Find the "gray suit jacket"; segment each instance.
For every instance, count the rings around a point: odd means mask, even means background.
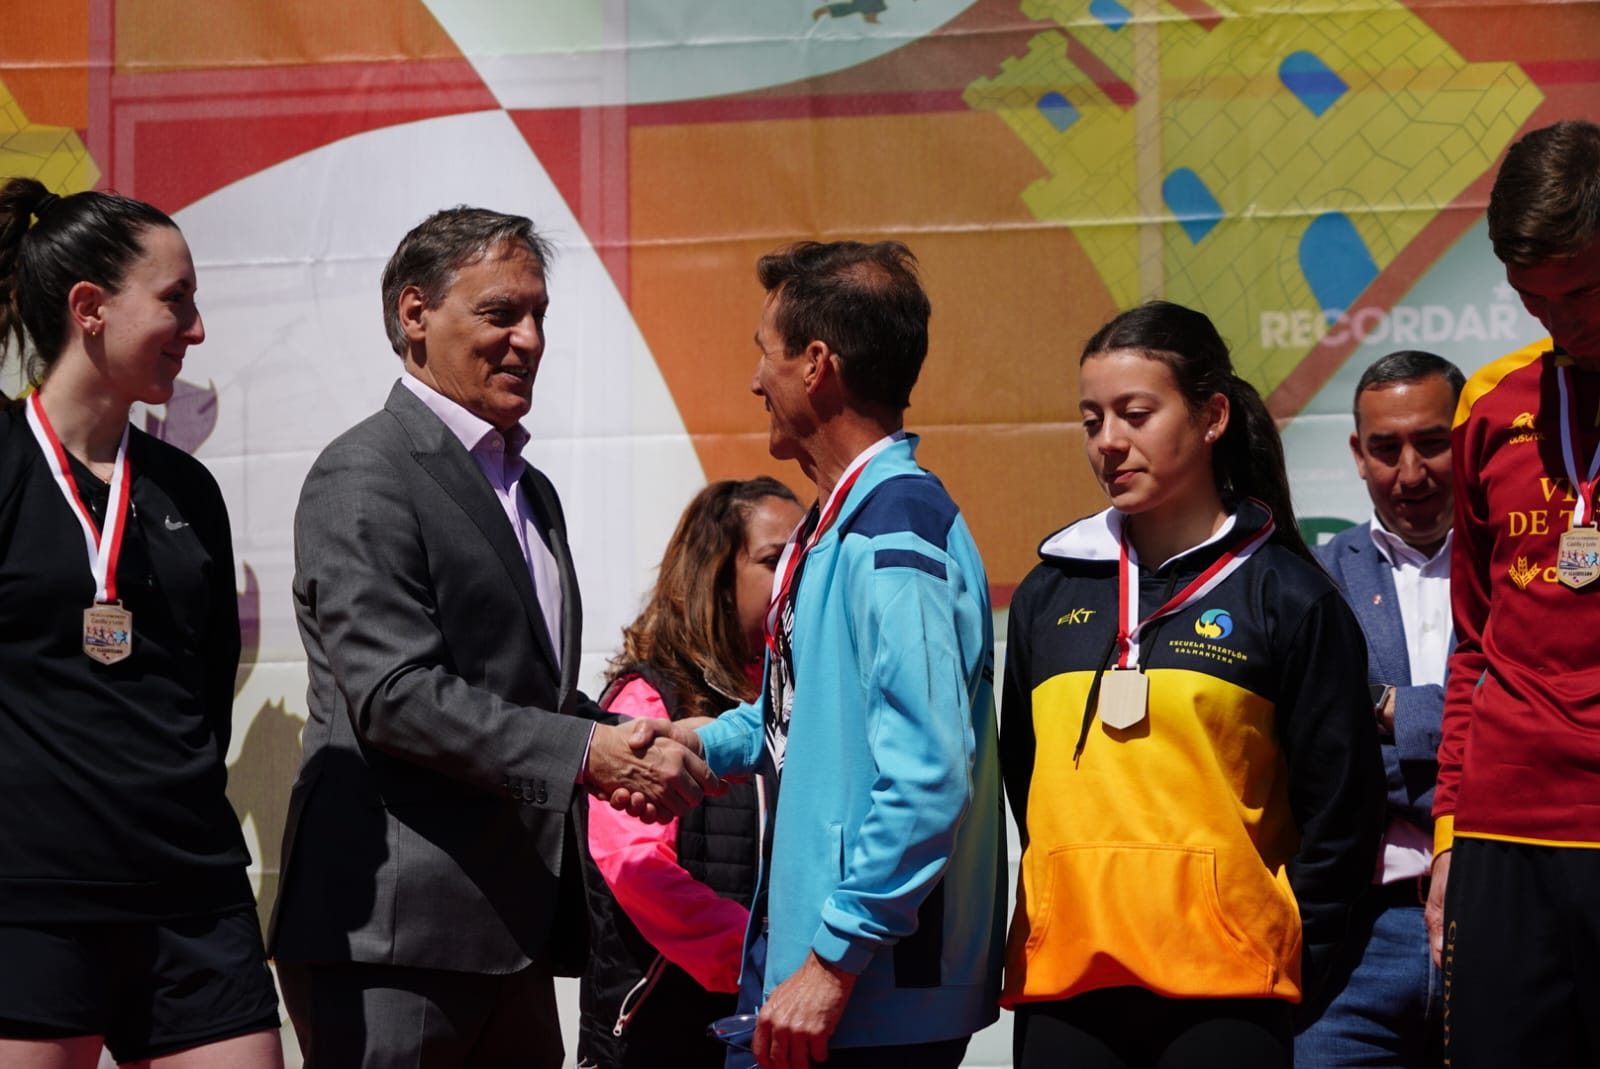
[[[282,886],[269,933],[270,951],[283,961],[352,961],[498,974],[536,963],[560,974],[578,971],[586,932],[580,866],[568,817],[593,718],[605,715],[574,689],[580,656],[581,608],[559,502],[548,480],[530,466],[521,483],[559,565],[564,608],[559,672],[526,564],[508,519],[473,459],[437,418],[399,383],[383,409],[328,445],[307,476],[296,514],[294,600],[310,676],[302,769],[292,793],[284,841]]]
[[[1431,831],[1433,823],[1431,812],[1437,769],[1437,750],[1442,737],[1443,687],[1436,685],[1413,686],[1408,649],[1395,587],[1392,567],[1372,543],[1369,522],[1342,531],[1329,542],[1313,550],[1335,580],[1362,626],[1367,641],[1370,682],[1395,686],[1395,736],[1381,740],[1390,813],[1402,816],[1421,829]]]

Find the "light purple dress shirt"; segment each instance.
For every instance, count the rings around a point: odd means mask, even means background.
[[[504,434],[451,399],[446,397],[407,371],[400,381],[430,410],[463,445],[483,473],[507,517],[520,545],[545,621],[559,672],[562,647],[562,600],[559,568],[519,482],[527,466],[520,454],[531,436],[518,424]]]

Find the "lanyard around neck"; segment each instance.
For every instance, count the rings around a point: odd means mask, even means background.
[[[51,470],[55,483],[80,524],[95,585],[95,603],[108,604],[116,601],[116,567],[121,551],[127,520],[130,480],[127,461],[129,430],[125,423],[115,458],[103,531],[96,528],[72,474],[68,457],[42,406],[38,393],[29,395],[26,411],[29,426]]]
[[[773,647],[781,622],[783,608],[792,597],[791,587],[803,559],[835,521],[848,495],[870,460],[896,442],[904,439],[904,432],[897,432],[878,440],[852,460],[822,506],[816,523],[801,547],[800,542],[806,527],[804,522],[792,533],[783,551],[775,571],[773,591],[766,618],[766,638],[769,648]]]
[[[1242,566],[1273,534],[1276,524],[1269,513],[1263,527],[1247,534],[1163,605],[1141,620],[1138,616],[1139,592],[1139,567],[1132,554],[1125,522],[1119,535],[1119,620],[1116,644],[1118,648],[1117,668],[1138,668],[1140,661],[1140,640],[1144,630],[1150,624],[1180,611],[1206,596]]]
[[[1562,422],[1560,437],[1565,468],[1576,499],[1569,526],[1574,528],[1592,523],[1595,487],[1600,471],[1600,448],[1596,449],[1589,466],[1586,479],[1579,479],[1576,453],[1578,420],[1576,390],[1569,385],[1569,368],[1559,365],[1556,370]]]

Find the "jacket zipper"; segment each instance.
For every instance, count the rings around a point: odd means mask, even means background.
[[[621,1001],[618,1018],[612,1030],[613,1037],[621,1037],[631,1021],[636,1015],[663,974],[667,964],[664,955],[658,953],[643,977],[626,993]]]
[[[767,817],[767,804],[764,775],[757,773],[754,777],[757,811],[757,854],[758,864],[757,881],[758,887],[761,876],[760,868],[764,860],[765,832],[765,825]]]

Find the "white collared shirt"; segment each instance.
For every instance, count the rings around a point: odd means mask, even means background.
[[[1452,622],[1449,589],[1450,555],[1453,532],[1447,532],[1440,547],[1430,558],[1385,528],[1374,511],[1369,528],[1373,545],[1391,568],[1407,650],[1412,685],[1443,685],[1449,653]],[[1433,836],[1400,817],[1392,817],[1386,828],[1378,882],[1389,883],[1427,875],[1431,869]]]
[[[531,435],[518,424],[504,434],[407,371],[400,382],[435,414],[472,457],[487,480],[514,531],[537,596],[559,669],[562,646],[562,600],[559,568],[519,482],[527,466],[521,455]]]
[[[1443,685],[1449,655],[1452,620],[1449,590],[1450,556],[1453,533],[1448,531],[1439,549],[1430,558],[1383,527],[1375,513],[1370,524],[1371,539],[1376,549],[1391,566],[1402,624],[1406,638],[1412,685]]]

